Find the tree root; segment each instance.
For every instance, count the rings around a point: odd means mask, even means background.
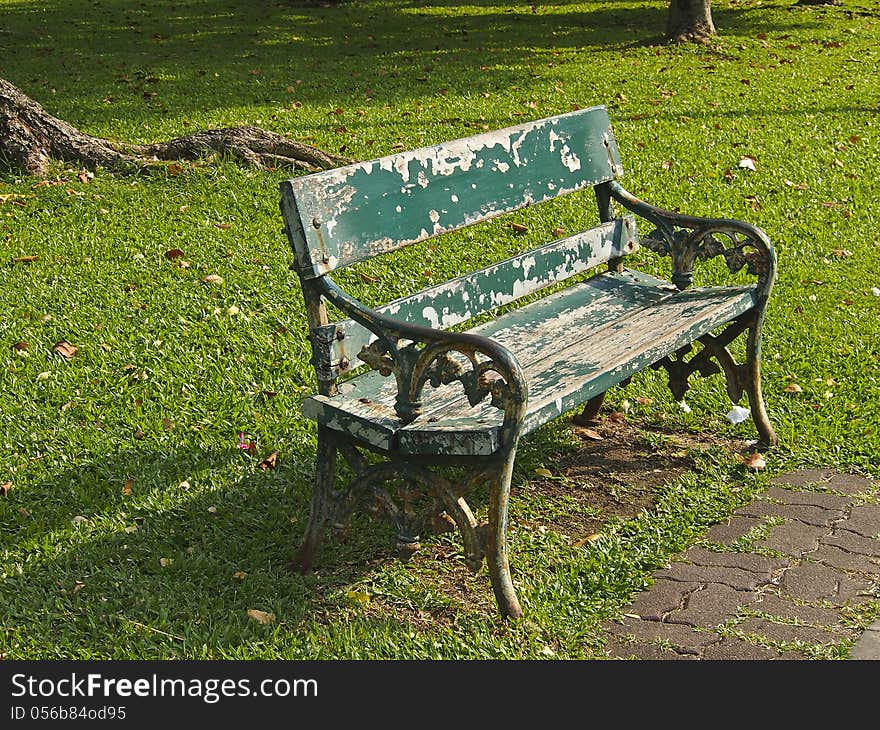
[[[290,167],[314,171],[351,163],[350,159],[338,156],[267,130],[251,126],[206,130],[165,142],[149,144],[122,143],[87,135],[68,123],[50,115],[36,102],[4,79],[0,79],[0,156],[14,169],[42,178],[47,176],[51,159],[78,163],[90,169],[101,167],[124,172],[134,172],[148,170],[168,161],[197,159],[213,154],[228,156],[241,164],[259,169]]]

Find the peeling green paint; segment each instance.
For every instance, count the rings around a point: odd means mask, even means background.
[[[296,253],[298,269],[303,276],[319,276],[357,261],[519,208],[616,178],[623,172],[605,108],[594,107],[496,131],[297,178],[282,182],[282,203],[286,217],[298,220],[295,227],[288,231]]]
[[[472,330],[500,343],[516,354],[528,382],[529,398],[522,434],[527,434],[723,324],[752,309],[755,303],[755,287],[707,287],[678,292],[670,284],[642,273],[628,271],[622,274],[606,273],[518,309]],[[395,416],[393,406],[397,391],[395,380],[371,371],[348,381],[349,393],[331,397],[317,396],[306,401],[304,412],[325,425],[346,430],[364,442],[403,453],[476,455],[493,453],[499,446],[500,412],[485,402],[472,409],[457,384],[425,389],[422,415],[408,426]]]

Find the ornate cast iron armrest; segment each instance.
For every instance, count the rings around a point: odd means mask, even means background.
[[[653,206],[635,197],[613,180],[610,185],[611,197],[628,210],[653,223],[656,227],[641,243],[645,247],[672,258],[672,282],[680,291],[690,286],[693,279],[693,266],[697,259],[705,260],[722,255],[731,273],[736,273],[745,266],[750,274],[757,276],[757,296],[760,302],[765,303],[772,287],[776,271],[776,256],[771,243],[765,232],[753,225],[739,220],[707,218],[685,215]]]
[[[476,334],[450,332],[412,324],[389,317],[367,307],[341,289],[327,275],[319,279],[320,294],[354,320],[376,335],[377,340],[360,351],[359,358],[384,376],[394,374],[398,390],[395,411],[405,423],[413,422],[421,413],[421,394],[425,384],[430,383],[433,387],[458,381],[462,383],[469,402],[473,407],[490,395],[492,405],[504,411],[502,438],[506,444],[513,443],[518,436],[527,401],[527,386],[521,367],[513,354],[497,342]],[[463,354],[470,363],[470,370],[452,357],[451,353]]]

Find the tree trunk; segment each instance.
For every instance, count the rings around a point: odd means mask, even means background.
[[[193,160],[212,153],[229,156],[241,163],[262,169],[286,166],[303,168],[312,171],[347,164],[350,160],[289,139],[282,135],[252,126],[207,130],[165,142],[141,145],[116,142],[87,135],[66,122],[50,115],[38,103],[0,77],[0,161],[5,161],[13,168],[38,177],[46,177],[51,159],[80,163],[91,170],[101,166],[115,170],[136,171],[154,167],[162,161]]]
[[[670,4],[667,19],[667,38],[672,42],[697,42],[706,43],[716,32],[711,13],[711,0],[670,0]]]

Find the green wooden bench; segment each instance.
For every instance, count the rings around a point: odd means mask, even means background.
[[[761,444],[777,442],[762,399],[759,368],[762,324],[777,265],[771,244],[762,230],[737,220],[695,217],[653,207],[630,194],[618,182],[623,167],[605,108],[600,106],[284,181],[281,186],[281,206],[307,308],[318,392],[304,402],[303,413],[318,424],[318,448],[310,520],[291,568],[306,571],[311,565],[326,525],[344,526],[357,505],[392,520],[401,557],[411,556],[424,532],[443,520],[459,528],[468,565],[476,572],[485,556],[499,610],[506,617],[522,616],[510,574],[506,544],[511,473],[519,438],[582,404],[586,419],[596,416],[606,390],[648,367],[666,367],[673,395],[681,400],[691,374],[725,373],[727,393],[735,403],[746,393]],[[560,196],[590,189],[596,196],[600,225],[374,309],[366,307],[332,280],[333,271],[429,238]],[[731,273],[746,272],[746,285],[692,287],[695,263],[720,256]],[[641,245],[672,259],[670,283],[627,267],[624,259]],[[479,525],[462,495],[479,486],[489,486],[488,521]],[[746,332],[746,363],[737,364],[726,346]],[[336,484],[337,457],[345,458],[355,475],[348,485]],[[570,284],[518,307],[504,306],[566,280]],[[650,222],[653,231],[639,241],[635,216]],[[445,465],[458,465],[456,481],[440,475]],[[349,319],[329,321],[327,302]],[[461,332],[470,320],[485,314],[479,325]]]

